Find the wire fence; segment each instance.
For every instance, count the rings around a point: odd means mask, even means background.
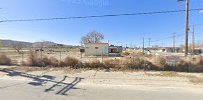
[[[34,54],[37,58],[38,61],[44,61],[37,65],[42,65],[38,67],[46,67],[44,63],[48,62],[49,58],[57,58],[53,61],[57,61],[53,64],[57,63],[57,67],[63,67],[58,64],[59,63],[63,62],[67,57],[74,58],[77,60],[76,64],[70,64],[71,68],[95,69],[99,69],[120,70],[143,70],[148,71],[146,70],[165,71],[171,71],[192,72],[203,72],[203,58],[202,56],[198,56],[194,57],[193,56],[187,57],[182,57],[174,58],[174,56],[169,56],[169,58],[165,55],[158,55],[160,56],[152,55],[141,55],[125,56],[121,57],[101,56],[95,56],[89,57],[84,55],[79,52],[54,52],[36,51],[38,52],[34,52]],[[9,58],[11,58],[13,64],[16,65],[22,65],[23,62],[28,62],[30,59],[30,52],[26,52],[22,53],[15,52],[11,51],[13,52],[0,52],[0,54],[3,54],[8,55]],[[52,63],[53,59],[52,59],[51,63]],[[47,59],[44,58],[48,57],[47,58]]]

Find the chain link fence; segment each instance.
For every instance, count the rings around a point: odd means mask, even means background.
[[[56,58],[56,63],[59,63],[63,61],[67,57],[74,58],[78,60],[77,63],[72,66],[72,68],[81,68],[96,69],[100,69],[121,70],[143,70],[148,71],[146,70],[163,71],[171,71],[190,72],[203,72],[203,57],[201,56],[182,57],[174,58],[176,57],[171,56],[171,58],[166,56],[162,56],[142,55],[137,55],[120,57],[100,56],[96,56],[88,57],[84,55],[84,54],[77,51],[61,52],[55,52],[37,51],[33,51],[38,60],[44,60],[42,59],[46,57],[49,58]],[[29,61],[30,57],[30,51],[25,51],[21,53],[19,53],[15,51],[10,50],[6,51],[1,50],[0,53],[1,54],[7,55],[11,59],[13,64],[16,65],[20,65],[24,62],[25,62]],[[39,66],[42,67],[47,67],[45,66]],[[60,65],[56,67],[61,67]]]

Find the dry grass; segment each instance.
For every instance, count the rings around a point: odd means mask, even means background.
[[[103,68],[108,69],[120,69],[122,67],[121,64],[122,66],[121,62],[123,62],[119,59],[112,59],[110,60],[105,60],[104,63],[105,67]]]
[[[124,52],[120,55],[125,56],[129,56],[131,54],[128,52]]]
[[[53,67],[58,67],[60,63],[61,62],[57,59],[53,57],[52,57],[50,58],[49,59],[50,65]]]
[[[71,57],[67,56],[64,61],[63,60],[60,64],[60,66],[65,67],[70,67],[77,68],[81,66],[79,66],[80,62],[78,59]]]
[[[23,62],[22,66],[23,65],[31,66],[46,67],[70,67],[76,69],[82,68],[93,69],[111,69],[116,71],[137,70],[145,70],[164,71],[168,71],[187,72],[203,72],[203,61],[201,57],[196,57],[195,59],[187,58],[184,59],[184,58],[179,61],[176,66],[170,65],[168,65],[165,58],[161,57],[155,57],[150,55],[148,56],[144,56],[140,53],[141,54],[139,55],[143,57],[135,56],[133,58],[129,56],[128,57],[124,57],[120,59],[114,59],[104,60],[104,62],[103,63],[98,60],[92,61],[87,62],[82,64],[77,58],[71,57],[69,56],[67,57],[62,61],[61,62],[57,59],[53,57],[50,58],[46,57],[41,58],[36,54],[33,52],[31,52],[29,56],[29,58],[28,62]]]
[[[99,60],[95,60],[93,61],[87,62],[83,64],[84,69],[85,68],[94,69],[101,69],[105,68],[105,65],[101,62]]]
[[[40,57],[35,53],[31,52],[29,56],[29,58],[28,62],[22,62],[23,65],[31,66],[44,67],[49,67],[47,66],[52,67],[58,67],[59,66],[59,62],[56,58],[52,57],[51,58],[45,57],[47,56],[40,58],[42,57]]]
[[[0,55],[0,65],[11,65],[12,63],[10,58],[5,55]]]
[[[38,57],[37,54],[33,53],[35,52],[30,52],[29,58],[28,62],[24,62],[25,65],[32,66],[42,66],[41,60],[42,59]]]

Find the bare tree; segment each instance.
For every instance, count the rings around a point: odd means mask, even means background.
[[[23,46],[23,44],[19,43],[15,43],[13,46],[13,47],[18,53],[22,53],[20,51],[22,50]]]
[[[90,43],[100,43],[102,42],[100,41],[104,39],[104,35],[102,33],[95,31],[93,31],[89,33],[85,36],[81,37],[81,44]]]

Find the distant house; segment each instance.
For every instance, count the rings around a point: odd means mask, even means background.
[[[159,49],[161,50],[159,51],[164,52],[172,52],[170,53],[175,52],[180,52],[181,51],[180,47],[176,47],[174,52],[174,48],[172,47],[164,47]]]
[[[198,55],[202,54],[202,49],[200,48],[195,48],[194,50],[194,54],[197,55]]]
[[[109,48],[109,53],[122,53],[123,49],[123,47],[122,46],[118,46],[110,45]]]
[[[52,47],[64,47],[64,45],[62,44],[56,44],[52,45]]]
[[[109,44],[107,43],[89,43],[85,44],[85,55],[88,56],[107,56],[109,53]]]

